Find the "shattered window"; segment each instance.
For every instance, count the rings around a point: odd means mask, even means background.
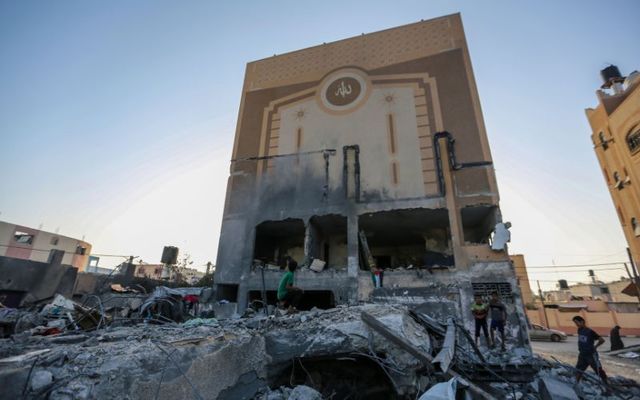
[[[33,244],[34,236],[35,235],[24,232],[20,231],[16,231],[14,234],[14,241],[17,243],[30,245]]]

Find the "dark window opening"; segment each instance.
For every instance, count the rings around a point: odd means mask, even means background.
[[[627,135],[626,140],[628,146],[630,151],[634,154],[639,148],[640,150],[640,128],[639,130],[633,131]]]
[[[323,357],[297,358],[287,363],[288,365],[283,371],[270,380],[270,387],[305,385],[312,387],[321,393],[324,398],[363,400],[393,400],[398,398],[398,394],[388,376],[379,364],[366,357],[347,353]],[[385,355],[379,355],[382,359]]]
[[[85,255],[87,248],[83,246],[79,245],[76,248],[76,249],[75,253],[79,255]]]
[[[238,290],[239,285],[233,284],[218,284],[216,292],[216,300],[226,300],[230,302],[237,302]]]
[[[22,301],[27,294],[27,292],[25,291],[4,290],[0,290],[0,302],[9,308],[17,308],[21,305]],[[6,282],[9,283],[11,282]]]
[[[466,207],[461,209],[461,216],[463,228],[464,242],[479,244],[489,244],[489,240],[492,233],[498,220],[498,215],[499,211],[497,206],[476,206],[472,207]]]
[[[254,259],[258,260],[262,263],[276,265],[284,267],[287,255],[292,258],[300,264],[304,259],[305,226],[301,219],[287,219],[282,221],[267,221],[259,224],[256,228],[254,251]]]
[[[332,291],[326,290],[305,290],[298,305],[297,309],[308,311],[315,307],[321,309],[328,309],[335,308],[335,297]],[[251,290],[248,294],[248,300],[250,305],[257,309],[262,308],[262,291],[258,290]],[[278,305],[277,295],[277,291],[273,290],[266,290],[267,304],[270,305]]]
[[[331,267],[338,268],[346,268],[348,256],[347,249],[347,218],[339,215],[326,215],[324,216],[315,216],[310,219],[309,228],[308,256],[310,262],[314,259],[318,259],[326,263],[325,268]]]
[[[50,244],[54,246],[57,246],[59,242],[59,238],[57,237],[52,237],[50,241]]]
[[[35,235],[25,232],[19,231],[15,231],[14,236],[14,241],[17,243],[27,245],[32,245],[35,237]]]
[[[631,220],[631,224],[634,236],[638,237],[639,235],[640,237],[640,227],[635,217],[632,217]]]
[[[384,269],[391,268],[429,268],[448,267],[454,265],[450,240],[449,220],[447,210],[443,209],[407,209],[364,214],[359,217],[359,228],[366,239],[366,243],[360,243],[361,254],[360,259],[361,268],[367,269],[371,259],[378,266]],[[370,254],[364,254],[368,248]]]

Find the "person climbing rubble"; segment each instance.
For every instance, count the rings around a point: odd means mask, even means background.
[[[472,313],[475,319],[475,338],[476,346],[480,345],[479,344],[480,330],[482,329],[484,333],[485,339],[489,346],[493,346],[493,344],[489,337],[488,330],[487,322],[488,310],[489,309],[488,304],[484,302],[481,295],[475,295],[475,300],[471,307]]]
[[[576,368],[578,371],[576,374],[576,379],[578,383],[582,378],[583,373],[589,365],[597,373],[605,384],[608,384],[607,376],[602,367],[597,350],[597,348],[606,341],[597,333],[593,330],[587,327],[584,319],[580,316],[574,316],[572,319],[575,324],[578,328],[578,345],[579,353]],[[597,344],[593,345],[596,340]]]
[[[491,338],[492,343],[495,344],[495,332],[496,330],[500,333],[501,346],[501,350],[504,351],[505,349],[505,326],[507,318],[506,306],[501,302],[498,292],[493,292],[490,299],[489,306],[491,318],[490,332]]]
[[[282,306],[288,309],[289,314],[297,311],[297,307],[301,299],[303,292],[303,290],[297,287],[293,286],[294,280],[294,274],[297,267],[297,262],[291,258],[289,256],[286,261],[286,271],[280,281],[277,293],[277,297]]]

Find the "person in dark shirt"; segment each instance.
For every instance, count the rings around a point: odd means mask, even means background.
[[[624,348],[624,344],[621,339],[620,332],[620,326],[616,325],[611,331],[610,333],[611,351],[619,350]]]
[[[601,378],[604,383],[608,384],[607,376],[601,365],[596,349],[606,341],[597,333],[593,330],[587,327],[584,319],[580,316],[574,316],[572,319],[578,329],[578,347],[579,353],[576,368],[578,371],[576,376],[578,383],[581,379],[584,371],[590,366]],[[593,343],[597,341],[597,345]]]
[[[489,303],[489,306],[491,318],[490,332],[492,341],[495,345],[495,330],[499,331],[501,342],[501,350],[505,351],[505,325],[507,317],[506,307],[500,300],[499,296],[497,292],[493,292],[492,297]]]

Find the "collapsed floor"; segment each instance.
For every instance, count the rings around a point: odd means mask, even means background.
[[[1,398],[54,399],[227,399],[415,399],[435,399],[424,392],[439,382],[455,381],[459,390],[472,398],[508,398],[543,399],[547,392],[557,393],[569,390],[578,398],[570,384],[573,372],[569,366],[547,363],[524,351],[476,350],[463,329],[456,329],[456,321],[438,321],[402,306],[369,304],[284,315],[249,314],[243,318],[222,320],[210,319],[192,319],[182,324],[170,323],[159,325],[112,326],[88,332],[72,332],[49,336],[34,336],[27,331],[0,341],[0,384],[3,389]],[[596,379],[590,375],[582,386],[581,399],[616,398],[640,398],[640,388],[634,381],[613,377],[615,391],[607,398]]]

